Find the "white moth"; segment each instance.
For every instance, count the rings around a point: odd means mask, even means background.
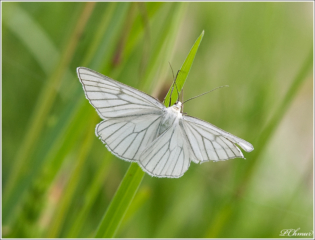
[[[103,121],[96,126],[95,132],[109,150],[117,157],[130,162],[137,162],[144,171],[152,176],[158,177],[179,178],[188,170],[191,161],[197,163],[201,163],[212,160],[217,161],[244,157],[241,151],[236,145],[237,144],[248,153],[254,149],[250,143],[231,134],[211,124],[196,118],[181,114],[181,108],[182,102],[178,102],[172,106],[167,108],[158,100],[147,94],[87,68],[82,67],[78,67],[77,72],[79,79],[82,84],[86,97],[99,114]]]

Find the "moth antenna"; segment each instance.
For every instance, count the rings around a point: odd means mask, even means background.
[[[172,71],[173,79],[176,78],[174,76],[174,72],[170,62],[169,63],[170,67]]]
[[[168,62],[172,72],[173,78],[174,79],[175,79],[174,74],[174,72],[170,62]],[[164,97],[163,104],[165,102],[165,98]],[[174,82],[173,80],[172,86],[173,86]],[[170,98],[170,100],[171,100],[171,99]]]
[[[178,71],[175,78],[174,79],[172,86],[172,89],[170,95],[169,108],[171,104],[172,91],[173,93],[174,85],[175,85],[178,95],[179,97],[179,94],[177,86],[176,81],[178,74],[180,71],[179,69]]]
[[[181,96],[181,102],[183,102],[184,94],[184,89],[182,89]],[[181,106],[181,112],[183,112],[183,103]]]
[[[187,100],[182,103],[183,104],[191,100],[206,94],[211,92],[220,88],[227,87],[229,87],[229,85],[225,85],[221,86],[211,90],[211,91],[206,92],[191,98]]]

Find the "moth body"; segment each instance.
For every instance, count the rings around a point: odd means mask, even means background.
[[[159,136],[165,131],[171,127],[174,123],[176,124],[182,116],[182,114],[180,111],[180,101],[172,106],[164,109],[164,113],[162,117],[160,126],[158,132],[157,136]]]

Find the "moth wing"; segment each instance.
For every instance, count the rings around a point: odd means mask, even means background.
[[[189,116],[183,116],[183,123],[182,125],[190,146],[195,157],[198,161],[203,162],[211,160],[216,161],[225,160],[235,158],[244,158],[243,154],[236,144],[243,148],[245,151],[249,152],[254,149],[252,145],[248,142],[231,134],[211,124],[196,118]]]

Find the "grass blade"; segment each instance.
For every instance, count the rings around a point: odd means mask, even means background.
[[[36,60],[39,65],[47,75],[50,74],[54,67],[57,63],[60,58],[60,55],[58,50],[48,35],[34,19],[17,3],[10,2],[12,3],[4,3],[3,16],[3,22],[20,40],[27,48],[32,54],[32,55]],[[36,36],[36,38],[32,38],[29,33],[31,28],[32,36]],[[39,43],[41,44],[39,48]],[[42,50],[45,49],[45,51]]]
[[[99,165],[99,170],[95,174],[95,176],[92,182],[90,187],[85,195],[84,202],[82,209],[81,209],[76,217],[74,222],[68,232],[66,237],[71,238],[76,237],[80,237],[80,231],[86,221],[88,214],[91,210],[93,204],[103,185],[104,179],[107,175],[110,169],[111,159],[112,159],[109,152],[106,155],[105,160],[104,158],[100,167]]]
[[[120,185],[103,218],[95,236],[97,238],[112,238],[115,234],[121,221],[125,214],[125,212],[128,208],[138,189],[142,180],[144,173],[137,163],[131,163],[131,164],[122,181]]]
[[[137,163],[132,163],[129,168],[121,183],[102,220],[99,226],[95,237],[100,238],[110,238],[114,237],[117,230],[119,226],[139,187],[143,177],[144,173]],[[183,65],[181,70],[182,74],[180,80],[181,87],[183,86],[192,65],[192,63],[201,41],[204,33],[202,33],[193,46],[186,59]],[[174,96],[177,98],[177,91]]]
[[[252,168],[253,169],[256,164],[257,160],[265,149],[273,134],[279,125],[284,116],[298,92],[298,91],[304,82],[307,78],[307,74],[309,74],[313,65],[313,49],[311,49],[300,70],[293,81],[283,100],[275,114],[261,134],[258,143],[257,141],[257,146],[259,146],[256,151],[253,152],[252,158],[254,159],[253,164],[250,165],[250,168],[247,169],[246,176],[244,176],[243,183],[241,184],[242,188],[246,182],[248,182],[253,172]]]
[[[179,92],[180,93],[188,76],[189,72],[200,44],[204,35],[204,31],[203,30],[200,36],[199,36],[190,51],[179,72],[176,80],[176,84]],[[174,88],[173,93],[171,87],[165,98],[165,106],[173,105],[176,101],[178,97],[178,94],[175,87]],[[171,104],[170,101],[170,96],[171,92],[172,92],[171,100]]]
[[[48,232],[47,237],[51,238],[59,236],[65,217],[75,191],[79,182],[81,172],[87,159],[87,155],[90,149],[95,138],[93,132],[94,128],[94,124],[91,124],[87,131],[87,135],[84,142],[83,141],[82,147],[78,155],[76,166],[72,173],[62,196],[59,203],[51,223],[50,222],[50,227]],[[97,116],[94,116],[94,122],[96,122]]]
[[[227,222],[231,219],[234,212],[238,208],[237,204],[240,204],[240,200],[242,195],[246,192],[248,183],[255,172],[255,168],[258,162],[257,160],[260,156],[267,146],[270,140],[280,123],[301,86],[303,82],[307,79],[307,75],[310,71],[313,64],[313,50],[312,48],[307,57],[300,70],[293,81],[289,89],[282,102],[267,126],[262,132],[258,142],[255,146],[258,146],[253,153],[252,157],[253,161],[246,170],[246,171],[241,181],[238,185],[239,187],[234,191],[237,195],[232,201],[228,201],[223,207],[219,214],[213,220],[214,224],[208,230],[206,237],[212,238],[219,236]]]
[[[9,175],[8,183],[5,187],[4,191],[4,205],[6,205],[10,200],[11,195],[14,188],[18,179],[24,175],[23,170],[29,163],[30,156],[35,147],[36,142],[39,137],[45,122],[45,120],[52,106],[56,96],[56,92],[55,90],[58,86],[74,54],[77,45],[79,41],[78,37],[82,33],[94,7],[94,3],[87,3],[84,8],[81,15],[78,20],[75,28],[61,57],[60,62],[49,80],[40,95],[38,101],[31,118],[29,127],[23,142],[17,154],[13,169],[12,174]]]

